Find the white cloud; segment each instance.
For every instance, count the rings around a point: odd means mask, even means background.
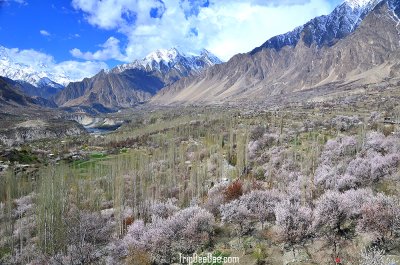
[[[22,50],[15,48],[4,48],[4,50],[8,56],[13,62],[29,66],[31,70],[39,73],[44,72],[49,73],[55,76],[59,77],[64,76],[72,81],[76,81],[81,80],[86,77],[90,77],[96,74],[103,69],[108,69],[107,64],[103,62],[89,61],[79,62],[81,61],[68,61],[56,62],[52,56],[32,49]]]
[[[301,5],[309,3],[311,0],[265,0],[248,0],[244,2],[252,5],[261,6],[284,6],[297,5]],[[245,1],[241,0],[226,0],[225,2],[230,4],[237,3],[242,3]]]
[[[5,48],[6,53],[7,53],[9,58],[12,58],[13,61],[19,63],[29,65],[35,68],[39,67],[42,65],[49,65],[54,64],[54,58],[50,55],[31,49],[19,50],[21,49],[15,48],[10,48],[12,49]]]
[[[51,35],[48,31],[44,30],[40,30],[40,34],[44,36],[50,36]]]
[[[94,0],[72,0],[72,6],[76,9],[80,9],[85,12],[89,15],[87,18],[89,23],[100,27],[106,29],[112,29],[125,22],[123,18],[122,15],[128,12],[135,9],[137,5],[136,0],[106,0],[102,1]]]
[[[108,67],[106,63],[102,62],[86,61],[82,62],[74,61],[70,60],[72,61],[64,61],[59,63],[54,66],[54,71],[61,74],[64,73],[68,76],[73,80],[79,81],[86,77],[90,77],[93,76],[99,72],[103,69],[108,69]]]
[[[97,27],[110,30],[116,30],[126,36],[128,42],[122,53],[115,38],[111,44],[108,39],[101,50],[93,52],[81,52],[78,48],[71,51],[75,57],[100,60],[110,58],[125,61],[144,57],[148,53],[159,48],[179,47],[185,51],[194,51],[202,48],[206,48],[225,60],[237,53],[249,51],[263,43],[272,36],[289,31],[316,16],[329,13],[332,7],[328,0],[227,0],[221,1],[213,0],[209,1],[205,0],[166,0],[162,1],[156,0],[73,0],[72,4],[75,9],[83,11],[88,22]],[[157,16],[149,16],[154,10]]]
[[[126,60],[126,56],[125,56],[120,52],[120,48],[119,45],[120,41],[114,37],[110,37],[104,44],[99,45],[102,49],[95,52],[94,53],[90,52],[82,52],[80,49],[76,48],[72,49],[70,52],[74,57],[87,60],[103,60],[103,61],[111,59],[116,59],[121,61],[125,61]]]
[[[268,39],[272,37],[289,31],[300,25],[305,23],[312,18],[321,14],[328,13],[330,9],[330,5],[319,0],[313,0],[303,5],[277,6],[272,7],[264,6],[250,5],[246,3],[239,3],[235,5],[226,5],[222,4],[214,7],[213,10],[203,9],[197,19],[199,20],[198,24],[199,32],[203,32],[203,38],[207,38],[206,42],[207,48],[226,60],[236,53],[247,52],[261,45]],[[215,36],[212,38],[208,38],[209,35]]]
[[[28,3],[24,0],[0,0],[0,7],[2,4],[6,4],[11,2],[15,2],[22,5],[26,5]]]

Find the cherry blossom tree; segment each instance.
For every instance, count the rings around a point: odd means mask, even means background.
[[[281,200],[281,194],[276,190],[267,190],[263,191],[259,190],[255,190],[243,196],[239,199],[241,203],[245,205],[249,212],[251,216],[255,217],[261,224],[263,228],[265,222],[270,221],[275,221],[275,207],[277,203]]]
[[[374,197],[374,195],[371,189],[369,188],[361,189],[354,189],[348,190],[343,193],[342,194],[343,202],[342,207],[344,207],[347,217],[354,220],[358,220],[361,216],[362,207],[363,207],[365,203],[369,203],[367,202]]]
[[[369,199],[367,203],[364,204],[361,210],[361,218],[358,224],[358,230],[362,232],[367,232],[373,234],[378,241],[383,245],[385,244],[387,239],[392,236],[395,231],[396,227],[396,223],[398,216],[399,211],[399,207],[392,198],[387,196],[383,194],[378,194],[377,196]]]
[[[354,137],[339,137],[327,142],[319,160],[319,164],[316,170],[314,179],[316,185],[320,190],[329,189],[338,189],[342,191],[369,186],[385,178],[393,176],[397,173],[397,169],[400,163],[400,142],[398,138],[394,136],[386,137],[383,134],[375,132],[369,132],[367,136],[358,142]]]
[[[254,216],[245,204],[240,200],[238,199],[226,204],[225,204],[220,207],[221,215],[221,221],[224,223],[233,224],[237,233],[240,239],[249,228],[251,220]]]
[[[216,217],[219,213],[219,209],[222,204],[224,204],[225,200],[225,191],[229,184],[229,182],[225,181],[218,183],[215,185],[208,191],[207,200],[205,204],[205,208],[209,211]]]
[[[360,122],[360,119],[356,116],[349,116],[339,115],[335,117],[331,120],[331,122],[332,126],[336,128],[339,131],[347,131],[351,128],[356,125]]]
[[[333,191],[329,190],[324,194],[317,200],[314,212],[314,216],[313,227],[320,235],[327,239],[327,240],[333,247],[334,254],[336,254],[337,247],[341,239],[346,233],[344,226],[345,222],[348,220],[348,216],[341,192]]]
[[[385,137],[382,133],[374,132],[369,132],[366,137],[364,149],[368,150],[369,149],[376,152],[381,152],[384,150],[383,147],[385,141]]]
[[[262,135],[262,137],[259,135],[256,136],[260,138],[254,139],[253,140],[249,142],[248,147],[249,157],[253,159],[260,155],[260,151],[261,152],[276,144],[279,138],[279,136],[275,134],[267,133]]]
[[[175,199],[169,199],[165,202],[157,202],[153,203],[150,207],[150,215],[153,216],[157,216],[165,219],[171,216],[179,210],[179,207],[176,206],[177,200]]]
[[[115,228],[113,224],[109,219],[97,212],[82,211],[75,207],[71,207],[71,209],[67,212],[64,220],[66,231],[65,231],[67,247],[66,251],[62,251],[53,256],[51,259],[55,264],[83,264],[99,262],[107,253],[106,247],[110,239]]]
[[[346,168],[349,163],[353,158],[356,153],[357,147],[357,140],[353,137],[346,136],[344,137],[339,137],[333,140],[329,140],[325,145],[324,149],[320,157],[318,166],[315,173],[315,184],[323,189],[333,189],[337,188],[339,182],[341,177],[346,173]]]
[[[286,200],[280,203],[278,203],[275,209],[276,223],[279,229],[279,234],[282,239],[291,246],[293,250],[293,254],[295,255],[294,249],[295,245],[303,243],[310,235],[312,231],[312,211],[309,207],[301,206],[297,203],[294,203]]]
[[[138,253],[149,253],[152,261],[157,264],[172,263],[176,258],[177,253],[183,253],[188,254],[192,253],[201,246],[208,243],[213,232],[214,218],[212,214],[205,210],[197,206],[191,207],[178,211],[174,214],[166,219],[159,217],[153,218],[152,222],[147,224],[140,220],[135,221],[129,228],[127,233],[122,242],[122,255],[127,255],[131,249]]]

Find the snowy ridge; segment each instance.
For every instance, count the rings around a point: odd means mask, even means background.
[[[157,71],[161,73],[165,73],[173,69],[177,70],[181,72],[187,70],[198,72],[207,67],[212,66],[216,64],[222,63],[222,61],[210,52],[204,49],[200,51],[200,55],[188,55],[180,51],[175,48],[169,49],[160,49],[150,53],[141,60],[135,60],[134,62],[120,65],[107,72],[120,73],[126,70],[132,69],[136,69],[148,71]]]
[[[255,53],[258,52],[264,48],[267,48],[279,50],[286,46],[296,46],[298,42],[302,39],[306,45],[311,46],[313,42],[319,46],[328,45],[332,45],[338,39],[344,38],[355,30],[369,13],[380,3],[385,0],[344,0],[341,4],[334,9],[330,14],[317,17],[311,20],[302,26],[296,28],[292,31],[281,35],[276,36],[270,39],[261,46],[253,50],[251,53]],[[391,2],[398,0],[389,0],[389,6]]]
[[[66,74],[61,74],[53,73],[46,64],[40,64],[36,67],[35,67],[21,63],[15,62],[8,53],[5,47],[0,46],[0,75],[17,81],[23,81],[35,86],[38,87],[48,86],[56,88],[61,88],[67,84],[72,81]]]
[[[163,62],[168,63],[172,61],[179,55],[180,55],[179,51],[175,48],[173,48],[168,50],[164,49],[160,49],[153,52],[147,55],[143,60],[143,62],[148,63],[150,63],[154,61],[158,63],[160,63],[161,61],[165,61]]]
[[[344,2],[349,6],[354,9],[357,8],[362,9],[368,6],[374,5],[372,6],[374,6],[383,0],[345,0]]]

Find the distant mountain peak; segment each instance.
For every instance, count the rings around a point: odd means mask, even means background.
[[[339,39],[343,39],[355,30],[356,30],[365,17],[380,3],[385,0],[344,0],[341,4],[334,9],[330,14],[319,16],[310,20],[310,21],[303,25],[298,27],[291,31],[271,38],[261,46],[254,49],[251,53],[253,54],[265,48],[272,48],[279,51],[286,46],[290,46],[295,47],[300,40],[302,39],[307,46],[311,46],[314,42],[318,46],[331,46]],[[389,3],[397,0],[387,0]]]
[[[138,69],[148,71],[156,71],[165,73],[173,69],[180,71],[184,70],[188,72],[193,71],[197,72],[205,68],[222,62],[219,58],[204,48],[197,53],[193,53],[187,54],[178,50],[178,49],[174,47],[169,49],[158,49],[150,53],[141,60],[136,60],[131,63],[119,65],[107,72],[120,73],[126,70],[133,69]]]
[[[16,61],[12,56],[7,48],[0,46],[0,76],[4,76],[13,80],[23,81],[37,87],[45,86],[59,87],[66,86],[70,81],[71,83],[71,78],[64,73],[57,73],[51,72],[51,70],[46,63],[42,62],[38,62],[35,66],[22,63]]]
[[[143,60],[146,61],[154,61],[158,63],[159,63],[162,61],[168,63],[176,59],[177,56],[181,54],[180,53],[176,48],[173,48],[169,49],[159,49],[155,51],[148,54]]]
[[[344,2],[349,6],[354,9],[357,8],[363,8],[370,5],[375,5],[383,0],[345,0]]]
[[[200,50],[199,55],[202,56],[207,56],[211,58],[211,57],[213,58],[217,60],[215,61],[219,61],[215,63],[217,64],[222,62],[218,57],[206,49],[204,48]]]
[[[140,102],[145,102],[162,88],[188,76],[200,75],[205,69],[221,62],[215,55],[205,49],[203,49],[195,53],[185,53],[175,48],[168,49],[159,49],[150,53],[142,59],[136,60],[131,63],[119,65],[110,70],[105,70],[93,77],[82,81],[69,84],[65,89],[56,96],[56,101],[59,105],[68,106],[84,105],[91,106],[94,104],[99,104],[107,108],[112,109],[131,107],[136,105]]]
[[[227,63],[208,69],[205,73],[198,76],[190,76],[162,89],[159,93],[152,98],[152,103],[159,104],[201,103],[199,104],[240,102],[252,104],[259,99],[265,107],[277,104],[284,106],[288,102],[310,102],[312,98],[323,98],[332,100],[328,94],[335,95],[342,86],[351,89],[356,89],[366,84],[383,84],[390,80],[397,80],[400,76],[399,66],[400,56],[399,48],[400,36],[398,28],[400,19],[400,0],[345,0],[329,14],[319,16],[287,33],[270,38],[261,46],[246,54],[240,54],[233,56]]]

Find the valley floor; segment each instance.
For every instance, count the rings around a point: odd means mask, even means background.
[[[110,119],[125,120],[124,124],[112,133],[80,136],[64,136],[60,139],[36,140],[5,148],[0,155],[0,264],[180,264],[180,255],[190,258],[195,252],[199,256],[239,257],[240,264],[334,264],[335,258],[340,258],[343,264],[400,264],[400,213],[399,194],[400,138],[398,98],[394,87],[379,92],[371,91],[344,98],[339,97],[277,107],[259,105],[252,108],[236,107],[144,107],[140,110],[127,110],[110,115]]]

